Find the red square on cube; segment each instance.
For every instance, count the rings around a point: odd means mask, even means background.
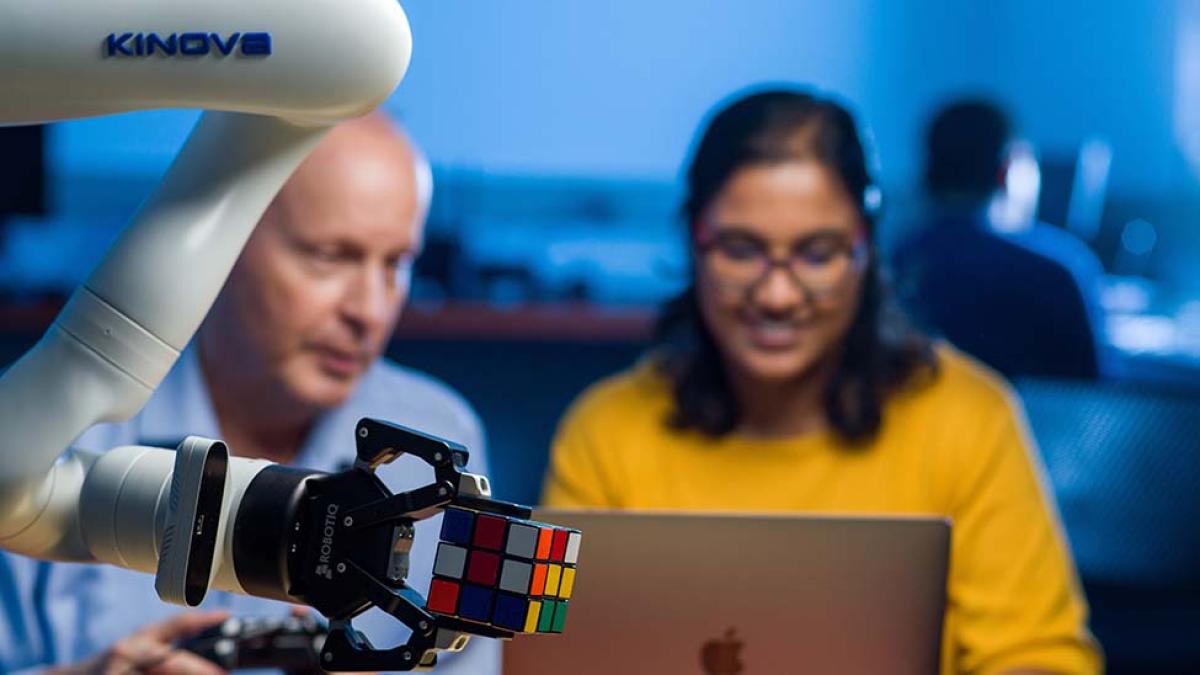
[[[494,553],[483,551],[472,551],[469,557],[466,576],[468,581],[487,587],[495,586],[497,580],[500,566],[500,556]]]
[[[563,561],[566,553],[569,533],[565,530],[555,530],[553,536],[551,555],[551,559],[559,562]]]
[[[456,583],[440,579],[434,579],[431,583],[429,595],[427,602],[427,608],[432,611],[444,614],[455,614],[457,610],[459,587]]]
[[[486,515],[480,515],[476,521],[473,542],[474,546],[494,550],[502,550],[507,522],[504,519]]]

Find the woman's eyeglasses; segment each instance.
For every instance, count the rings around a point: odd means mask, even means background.
[[[754,235],[736,230],[727,230],[696,238],[697,250],[703,255],[709,271],[718,285],[732,292],[748,293],[764,281],[775,267],[783,267],[797,286],[810,297],[817,299],[829,297],[841,290],[854,273],[862,269],[868,257],[868,245],[864,236],[851,237],[830,233],[818,234],[793,244],[787,257],[773,257],[767,243]]]

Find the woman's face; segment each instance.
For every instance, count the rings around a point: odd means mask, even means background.
[[[861,213],[834,171],[815,161],[793,161],[776,164],[750,165],[736,170],[710,204],[696,230],[697,292],[702,315],[734,373],[757,381],[776,382],[803,377],[826,360],[834,357],[857,312],[868,253]]]

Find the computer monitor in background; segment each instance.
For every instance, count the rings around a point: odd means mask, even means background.
[[[1063,153],[1045,152],[1040,159],[1041,189],[1038,207],[1038,217],[1041,221],[1065,228],[1085,242],[1093,245],[1100,232],[1107,192],[1112,156],[1111,146],[1104,139],[1090,138],[1083,142],[1076,152]]]
[[[45,126],[27,126],[23,127],[0,127],[0,226],[9,215],[44,215],[46,210],[46,189]]]

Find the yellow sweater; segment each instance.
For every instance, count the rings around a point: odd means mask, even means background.
[[[1003,382],[958,352],[939,348],[939,372],[932,382],[894,395],[885,407],[883,429],[867,448],[846,449],[831,431],[783,440],[750,440],[733,435],[718,440],[669,428],[664,422],[673,407],[668,383],[647,363],[594,385],[573,404],[556,438],[542,502],[548,505],[622,508],[873,514],[937,514],[953,519],[951,562],[943,655],[943,673],[1000,673],[1013,668],[1036,668],[1069,674],[1101,672],[1101,659],[1086,626],[1086,609],[1054,510],[1049,506],[1020,412]]]

